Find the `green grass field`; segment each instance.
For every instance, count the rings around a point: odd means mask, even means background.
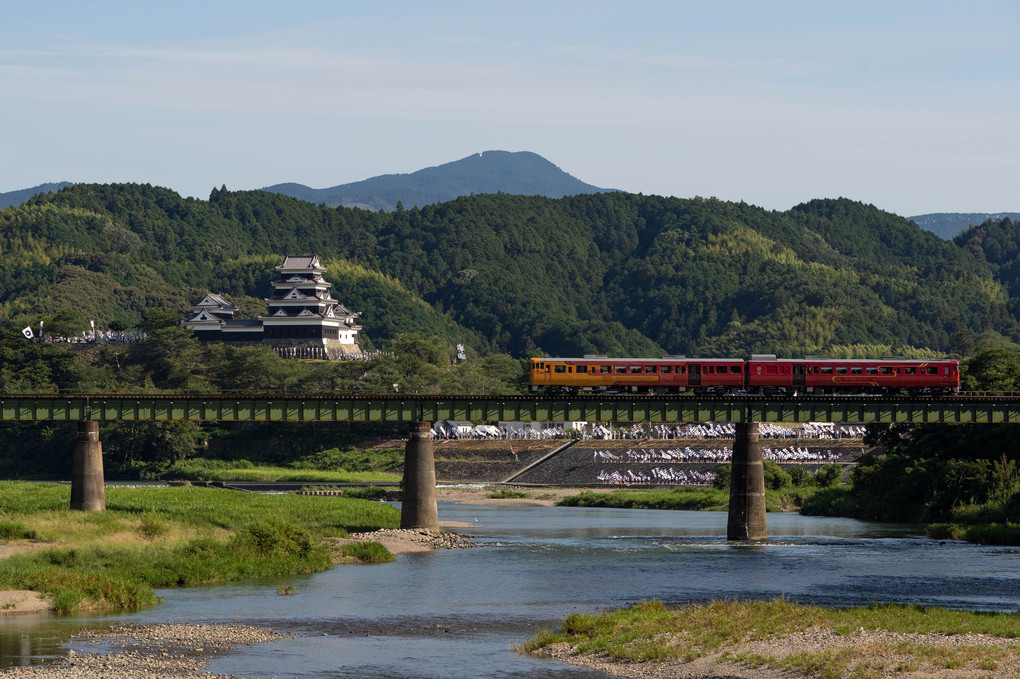
[[[86,608],[130,608],[155,603],[154,588],[322,571],[332,566],[333,556],[323,538],[399,526],[399,511],[388,505],[365,500],[323,496],[267,495],[212,488],[188,487],[108,488],[106,512],[78,512],[69,510],[70,486],[0,481],[0,540],[29,544],[34,549],[0,560],[0,589],[29,589],[54,596],[54,607],[63,612]]]

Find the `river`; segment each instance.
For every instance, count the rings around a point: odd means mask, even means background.
[[[519,655],[510,648],[539,627],[554,627],[566,614],[628,605],[653,597],[669,603],[718,599],[765,599],[783,596],[796,601],[834,606],[895,602],[989,611],[1016,611],[1020,606],[1020,549],[925,539],[916,525],[894,525],[786,514],[768,514],[769,542],[761,545],[729,544],[725,539],[727,514],[710,512],[451,505],[440,504],[440,520],[471,523],[457,532],[474,536],[480,547],[400,556],[395,564],[339,567],[316,575],[160,591],[165,603],[136,613],[101,616],[0,620],[0,666],[47,662],[79,647],[65,640],[77,628],[116,622],[243,622],[272,627],[296,637],[236,650],[209,663],[209,672],[264,677],[545,678],[606,676],[600,673]],[[278,595],[281,585],[295,586],[294,596]]]

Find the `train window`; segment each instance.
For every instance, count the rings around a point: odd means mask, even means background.
[[[915,375],[916,373],[916,368],[914,367],[908,367],[904,368],[904,374],[911,375]]]
[[[742,371],[742,366],[735,365],[730,367],[730,372],[736,374],[740,374]]]
[[[834,372],[832,367],[822,367],[820,368],[822,376],[823,375],[830,375]]]
[[[703,367],[703,372],[705,373],[709,373],[714,374],[715,372],[715,366],[711,365],[710,365]]]
[[[657,366],[653,366],[649,365],[650,366],[645,366],[644,372],[647,373],[656,373],[659,371],[658,370]]]
[[[684,365],[680,367],[680,373],[683,374],[687,374],[687,367],[688,366]]]
[[[566,366],[562,365],[555,365],[554,368],[554,372],[557,373],[565,373],[566,369]]]
[[[881,374],[884,375],[890,375],[894,374],[894,372],[892,368],[887,366],[882,366],[880,369]]]
[[[866,367],[865,370],[866,374],[870,375],[874,375],[878,374],[878,368],[873,366],[869,367]]]
[[[944,370],[944,375],[949,375],[950,369],[947,365]]]
[[[660,372],[663,374],[672,374],[673,370],[673,366],[667,366],[662,366]]]
[[[545,367],[545,366],[544,362],[539,362],[538,364],[537,362],[537,367],[539,370],[543,370]]]
[[[568,366],[567,371],[569,373],[573,373],[574,371],[574,370],[573,366]]]
[[[836,370],[836,374],[843,375],[847,374],[849,372],[848,371],[847,367],[837,367]]]
[[[608,365],[601,365],[598,372],[601,374],[608,374],[612,373],[612,366]]]
[[[630,366],[630,373],[633,374],[638,374],[642,372],[642,367],[640,366]]]
[[[851,374],[853,374],[858,375],[863,374],[863,368],[861,367],[852,367],[851,370]]]
[[[938,375],[938,368],[935,366],[929,366],[926,370],[926,374],[931,375]]]
[[[615,373],[618,374],[626,374],[627,370],[626,366],[616,366],[615,369]]]
[[[584,365],[580,365],[576,367],[576,372],[584,374],[588,373],[588,366]]]

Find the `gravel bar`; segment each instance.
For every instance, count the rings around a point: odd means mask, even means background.
[[[232,675],[210,675],[203,669],[210,659],[226,654],[235,647],[251,645],[291,637],[269,629],[237,624],[228,625],[212,624],[168,624],[141,626],[117,626],[104,630],[85,630],[72,638],[113,648],[108,652],[71,653],[63,663],[41,666],[19,667],[0,672],[0,677],[18,677],[76,679],[120,678],[127,679],[144,679],[165,677],[213,679],[217,677],[227,678]]]

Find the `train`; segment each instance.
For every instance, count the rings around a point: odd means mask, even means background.
[[[917,360],[897,356],[878,359],[835,359],[813,356],[797,359],[778,358],[771,354],[755,354],[749,358],[689,358],[685,356],[667,356],[660,358],[618,358],[590,355],[579,358],[531,358],[529,368],[529,390],[534,393],[626,393],[716,395],[783,395],[787,396],[836,394],[857,395],[942,395],[958,393],[960,388],[959,359]]]

